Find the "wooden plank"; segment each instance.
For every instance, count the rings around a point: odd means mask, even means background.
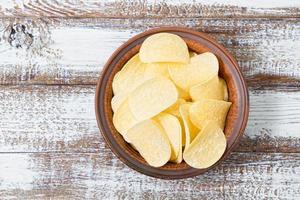
[[[27,151],[31,152],[64,151],[100,151],[103,146],[96,123],[94,111],[94,86],[90,87],[64,87],[60,86],[48,87],[39,86],[25,87],[7,87],[3,86],[0,93],[1,105],[0,128],[1,152],[13,152]],[[98,146],[101,140],[102,145]]]
[[[177,181],[160,180],[142,175],[132,170],[119,161],[111,152],[106,149],[98,153],[78,154],[60,154],[56,153],[52,154],[47,153],[31,154],[0,154],[0,194],[3,199],[40,199],[151,199],[167,199],[171,197],[178,199],[198,199],[199,197],[207,199],[247,199],[255,197],[255,199],[274,199],[272,198],[295,199],[300,198],[300,154],[289,154],[273,153],[269,154],[259,153],[232,153],[229,158],[217,168],[205,174],[192,179],[176,180]]]
[[[10,21],[6,19],[0,20],[0,30],[2,29],[2,39],[0,43],[1,60],[0,67],[0,84],[95,84],[103,65],[115,49],[132,36],[148,28],[166,25],[173,25],[189,27],[208,33],[227,48],[237,59],[250,86],[258,88],[263,87],[280,85],[298,87],[300,83],[300,55],[298,50],[300,46],[300,21],[296,19],[206,19],[190,18],[138,19],[134,20],[126,19],[107,19],[100,18],[96,19],[18,19]]]
[[[100,135],[96,122],[94,111],[94,86],[0,86],[0,152],[101,152],[105,147],[104,141]],[[257,91],[250,91],[250,115],[248,124],[245,134],[237,151],[281,152],[300,152],[300,91],[285,92],[272,90]]]
[[[73,17],[108,17],[129,18],[154,17],[158,18],[167,17],[292,17],[299,17],[300,15],[299,2],[291,0],[282,1],[278,0],[270,2],[267,0],[260,1],[258,0],[249,2],[245,1],[229,0],[214,1],[202,0],[191,1],[187,0],[182,1],[178,0],[166,0],[122,1],[115,0],[101,1],[88,0],[84,1],[69,1],[65,0],[61,1],[49,0],[39,1],[31,0],[23,1],[0,1],[0,17],[64,17],[68,18]]]

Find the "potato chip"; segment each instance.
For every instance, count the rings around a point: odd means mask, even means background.
[[[170,161],[175,161],[177,158],[182,147],[181,144],[182,137],[181,134],[182,134],[181,130],[181,126],[179,120],[174,116],[170,114],[165,113],[161,113],[155,117],[154,120],[158,122],[163,128],[167,136],[168,136],[171,147],[171,154]]]
[[[128,102],[126,99],[126,101],[122,103],[122,104],[116,111],[113,116],[113,123],[118,132],[123,136],[126,141],[126,134],[129,129],[139,122],[139,121],[135,119],[131,112],[129,108]]]
[[[179,153],[177,157],[173,162],[176,163],[181,163],[183,159],[182,148],[182,140],[180,140],[181,144],[180,142],[180,148]]]
[[[178,93],[176,88],[174,84],[168,78],[158,77],[160,78],[155,78],[148,81],[141,85],[128,96],[129,107],[132,112],[133,116],[140,121],[151,118],[159,113],[169,107],[176,102],[178,97]]]
[[[154,167],[158,167],[162,166],[168,162],[171,156],[171,147],[167,137],[162,128],[158,123],[150,119],[151,120],[146,120],[139,123],[130,129],[128,131],[126,135],[128,142],[132,144],[146,161],[150,165]]]
[[[220,78],[216,75],[211,79],[203,83],[201,83],[190,88],[190,94],[193,101],[196,101],[202,98],[210,99],[225,100],[225,86],[227,89],[226,82],[221,78]]]
[[[184,99],[179,98],[175,103],[165,110],[165,112],[169,113],[178,117],[180,117],[179,109],[180,105],[186,102]]]
[[[176,85],[178,93],[180,99],[181,98],[186,100],[190,100],[191,98],[189,92],[182,89],[177,86]]]
[[[225,125],[225,121],[227,116],[228,111],[231,105],[231,102],[209,99],[202,99],[200,100],[195,102],[191,105],[189,110],[190,118],[193,124],[201,130],[207,122],[212,121],[216,121],[217,123],[222,129],[223,130]]]
[[[225,80],[218,76],[219,66],[218,59],[214,54],[209,52],[198,54],[189,50],[184,40],[175,34],[165,33],[158,33],[148,37],[141,46],[139,53],[132,57],[113,78],[112,86],[114,95],[111,101],[111,106],[114,113],[113,118],[113,123],[116,129],[131,146],[138,151],[150,166],[157,167],[162,166],[168,162],[181,163],[183,159],[192,167],[202,169],[210,167],[220,159],[226,148],[226,138],[223,132],[227,115],[231,105],[228,101],[228,89]]]
[[[149,74],[145,74],[145,72],[147,65],[141,62],[139,58],[139,54],[137,54],[128,61],[121,70],[114,77],[112,84],[113,91],[115,95],[125,95],[130,93],[131,92],[140,85],[146,81],[152,78],[153,78],[153,76],[149,76]]]
[[[188,63],[189,61],[189,55],[188,48],[184,40],[180,37],[174,34],[166,33],[158,33],[148,37],[142,44],[141,48],[140,49],[140,58],[143,63],[162,62],[167,62]]]
[[[181,116],[180,116],[178,117],[177,117],[180,123],[182,130],[182,147],[184,147],[186,142],[184,141],[186,140],[185,136],[186,134],[185,133],[184,124],[183,120]]]
[[[151,77],[163,76],[164,77],[169,78],[168,66],[170,66],[170,63],[148,63],[145,71],[146,76]]]
[[[127,99],[128,95],[124,95],[120,94],[119,95],[115,95],[112,99],[111,101],[111,105],[113,112],[117,112],[115,111],[121,106],[123,102]]]
[[[215,55],[209,52],[208,52],[192,57],[189,64],[175,65],[168,68],[169,72],[171,78],[177,86],[186,91],[189,91],[190,87],[194,86],[195,85],[203,83],[207,81],[213,77],[218,75],[218,68],[219,70],[218,60]]]
[[[194,168],[203,169],[207,168],[211,166],[217,162],[223,155],[226,148],[226,139],[224,134],[222,130],[217,123],[213,122],[206,123],[206,125],[193,141],[188,148],[184,151],[183,156],[184,159],[187,164]]]
[[[165,77],[170,78],[169,71],[168,72],[168,67],[176,66],[178,65],[180,66],[182,64],[174,63],[149,63],[148,66],[150,66],[146,68],[146,72],[148,76],[156,77],[160,75]],[[176,87],[178,91],[179,98],[185,99],[186,100],[190,100],[191,98],[189,92],[190,91],[186,91],[177,86]]]
[[[113,93],[115,94],[119,91],[121,91],[121,87],[120,89],[122,80],[124,77],[123,75],[122,77],[122,72],[120,71],[118,71],[114,76],[112,84]],[[125,68],[124,66],[123,68]]]
[[[193,140],[196,136],[199,131],[199,129],[193,125],[191,121],[190,120],[189,113],[189,109],[191,105],[186,103],[187,104],[182,104],[179,109],[181,116],[183,120],[183,122],[185,133],[185,149],[188,148],[188,147]]]

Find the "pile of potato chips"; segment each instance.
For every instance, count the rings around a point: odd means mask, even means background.
[[[131,58],[115,76],[112,83],[114,95],[111,102],[112,109],[114,113],[113,118],[114,126],[127,142],[141,154],[148,164],[154,167],[159,167],[164,165],[168,162],[181,163],[183,159],[191,167],[202,169],[209,167],[220,159],[226,148],[226,139],[223,131],[227,114],[231,104],[228,100],[228,95],[226,82],[218,76],[219,66],[218,60],[213,53],[208,52],[197,55],[193,52],[189,52],[186,44],[182,38],[174,34],[166,33],[159,33],[150,36],[143,43],[138,54]]]

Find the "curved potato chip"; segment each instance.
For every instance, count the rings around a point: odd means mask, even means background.
[[[111,105],[113,112],[117,112],[115,111],[121,106],[123,102],[127,99],[128,95],[122,95],[121,94],[113,96],[112,100],[111,101]]]
[[[188,48],[184,40],[180,37],[174,34],[166,33],[158,33],[148,37],[142,44],[141,48],[140,49],[140,57],[141,61],[145,63],[160,62],[169,62],[188,63],[189,61],[189,55]]]
[[[178,92],[179,98],[185,99],[186,100],[190,100],[191,98],[189,92],[184,90],[177,86],[176,85]]]
[[[209,52],[205,52],[207,53],[200,54],[195,56],[191,58],[190,63],[185,65],[184,64],[180,65],[175,65],[171,67],[168,68],[171,79],[173,80],[175,84],[185,91],[189,91],[190,87],[194,86],[195,85],[200,84],[205,82],[213,77],[218,75],[219,66],[218,64],[218,60],[215,55]]]
[[[140,121],[151,118],[175,103],[178,97],[178,93],[176,88],[174,84],[168,78],[158,77],[160,78],[155,78],[148,81],[141,85],[128,96],[129,107],[132,112],[133,116]]]
[[[225,86],[227,89],[226,82],[221,78],[220,78],[216,75],[211,79],[205,82],[191,87],[190,90],[190,94],[193,101],[196,101],[202,98],[210,99],[225,100]]]
[[[120,79],[124,78],[122,76],[122,72],[120,71],[118,71],[114,76],[113,80],[112,85],[113,94],[115,94],[119,91],[121,91],[121,87],[120,89],[121,85],[120,83],[122,80]]]
[[[220,127],[214,122],[211,122],[206,124],[206,125],[190,145],[183,153],[183,157],[186,163],[192,167],[200,169],[204,169],[209,167],[216,163],[222,156],[226,148],[226,139],[224,134]]]
[[[139,54],[137,54],[129,60],[124,66],[114,77],[112,84],[113,91],[115,95],[124,95],[128,94],[138,87],[140,85],[146,81],[154,77],[152,76],[148,76],[150,75],[145,73],[145,72],[147,65],[141,62],[139,58]]]
[[[135,119],[131,112],[129,108],[128,102],[126,99],[126,101],[122,103],[122,104],[116,111],[113,116],[113,123],[118,132],[123,136],[126,141],[126,134],[129,129],[139,122],[139,121]]]
[[[177,157],[173,162],[176,163],[181,163],[183,159],[182,148],[182,140],[180,140],[179,147],[180,145],[179,153]]]
[[[179,120],[174,116],[170,114],[165,113],[161,113],[155,117],[154,120],[158,122],[163,128],[167,136],[168,136],[171,147],[171,154],[170,161],[175,161],[177,158],[182,147],[181,144],[182,137],[181,134],[182,134],[181,130],[181,126]]]
[[[182,104],[179,109],[181,116],[183,120],[184,127],[185,133],[185,149],[188,148],[188,147],[193,140],[196,136],[199,131],[199,129],[193,125],[191,121],[190,120],[189,113],[189,109],[191,105],[189,104]]]
[[[190,118],[193,124],[201,130],[207,122],[212,121],[216,121],[217,123],[222,129],[223,130],[225,125],[225,121],[227,116],[228,111],[231,105],[231,102],[209,99],[202,99],[200,100],[195,102],[191,105],[189,110]]]
[[[145,72],[148,77],[153,77],[162,76],[168,78],[169,78],[168,65],[169,67],[170,63],[148,63],[146,68]]]
[[[178,117],[180,117],[179,109],[180,105],[181,105],[186,102],[184,99],[179,98],[175,103],[165,110],[165,112],[169,113]]]
[[[185,133],[184,124],[183,120],[181,116],[179,116],[178,119],[182,128],[182,147],[184,147],[186,142],[184,141],[186,140],[185,136],[186,134]]]
[[[158,123],[150,119],[151,120],[146,120],[139,123],[130,129],[128,131],[126,135],[127,141],[132,144],[146,161],[150,165],[154,167],[158,167],[162,166],[168,162],[171,156],[171,149],[169,141],[162,128]]]

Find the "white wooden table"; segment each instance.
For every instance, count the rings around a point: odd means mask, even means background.
[[[10,1],[0,0],[0,199],[300,199],[300,8],[300,2],[296,0],[260,0],[250,1],[224,0],[215,3],[211,0],[125,1],[89,1],[20,0]],[[244,136],[238,147],[223,164],[204,175],[189,179],[172,181],[155,179],[135,172],[118,160],[105,145],[97,127],[94,112],[94,97],[95,85],[103,65],[113,51],[130,37],[149,28],[167,25],[188,27],[208,33],[226,47],[237,58],[249,86],[250,102],[250,117]]]

